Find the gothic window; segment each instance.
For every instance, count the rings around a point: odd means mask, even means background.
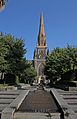
[[[43,50],[39,50],[39,53],[38,54],[40,59],[42,59],[44,56],[44,51]]]

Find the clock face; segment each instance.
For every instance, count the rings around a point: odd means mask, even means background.
[[[40,59],[45,58],[45,51],[43,50],[39,50],[39,58],[42,58]]]

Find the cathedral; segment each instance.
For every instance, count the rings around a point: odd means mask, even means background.
[[[46,38],[45,32],[44,29],[44,22],[43,15],[41,15],[40,18],[40,23],[38,36],[37,41],[36,47],[34,51],[34,55],[33,59],[34,63],[34,67],[37,72],[37,82],[40,83],[40,80],[45,80],[46,76],[45,78],[44,71],[44,66],[46,62],[47,49]]]

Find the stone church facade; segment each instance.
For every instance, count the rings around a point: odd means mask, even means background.
[[[44,29],[44,22],[43,15],[41,15],[40,18],[40,23],[38,36],[37,43],[36,47],[34,51],[34,58],[33,59],[34,63],[34,67],[37,72],[37,76],[38,82],[39,84],[40,80],[44,79],[43,80],[45,79],[44,70],[44,66],[46,62],[47,49],[46,38],[45,32]]]

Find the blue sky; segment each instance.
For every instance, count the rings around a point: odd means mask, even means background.
[[[8,2],[5,9],[1,12],[0,13],[0,31],[1,31],[8,34],[9,33],[15,36],[16,37],[20,38],[21,36],[25,41],[25,46],[27,49],[27,53],[26,55],[27,59],[33,59],[33,52],[35,47],[36,47],[38,33],[39,29],[40,15],[43,11],[44,18],[45,32],[46,33],[47,45],[49,49],[50,50],[51,50],[56,47],[63,47],[67,46],[67,44],[75,46],[77,46],[77,0],[8,0]]]

